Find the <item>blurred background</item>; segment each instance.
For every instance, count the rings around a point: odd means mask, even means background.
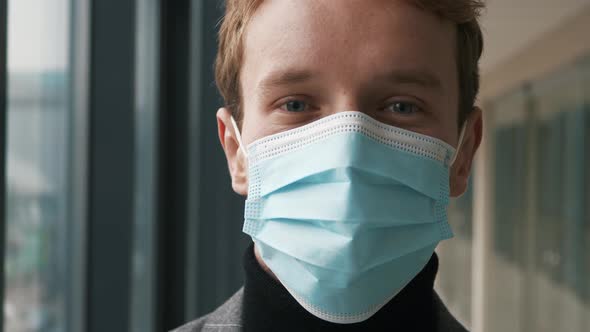
[[[3,310],[0,327],[9,332],[166,331],[212,310],[239,288],[242,282],[241,256],[250,239],[241,233],[243,201],[231,191],[223,153],[218,145],[214,115],[221,102],[214,85],[212,66],[216,50],[216,28],[222,12],[221,0],[0,0],[0,171],[6,175],[0,197],[0,245]],[[484,108],[486,129],[468,193],[453,202],[449,214],[456,237],[437,248],[441,262],[436,288],[456,316],[473,331],[590,331],[590,70],[590,0],[490,0],[482,21],[486,44],[482,66],[482,89],[478,103]]]

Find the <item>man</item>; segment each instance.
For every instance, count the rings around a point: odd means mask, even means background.
[[[234,191],[247,197],[244,230],[255,242],[245,254],[246,285],[216,311],[176,331],[464,331],[432,289],[439,262],[434,250],[439,241],[452,237],[445,215],[449,197],[460,196],[466,190],[472,162],[482,136],[481,111],[474,104],[479,85],[478,62],[484,45],[477,20],[483,4],[475,0],[233,0],[226,2],[226,13],[220,32],[216,79],[226,104],[217,114],[220,140],[226,155]]]

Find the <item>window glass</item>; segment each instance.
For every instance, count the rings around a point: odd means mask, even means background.
[[[159,2],[155,0],[146,0],[137,2],[136,79],[136,150],[135,211],[133,258],[131,313],[131,331],[144,332],[154,331],[155,317],[154,307],[156,268],[156,246],[155,234],[157,207],[156,195],[157,135],[158,130],[157,121],[159,76],[158,71],[159,34],[158,15]]]
[[[71,253],[78,249],[73,247],[71,224],[76,221],[69,219],[70,197],[70,161],[73,156],[69,153],[71,112],[70,105],[70,2],[66,0],[8,0],[8,102],[6,215],[7,219],[5,268],[6,278],[4,306],[5,331],[68,331],[69,285],[81,275],[73,273]]]
[[[587,61],[579,61],[533,83],[510,95],[500,98],[494,103],[495,173],[493,260],[490,264],[490,288],[488,328],[493,331],[587,331],[590,326],[590,307],[588,299],[590,260],[590,232],[589,195],[590,143],[588,89],[590,67]]]
[[[495,178],[493,243],[492,261],[488,264],[493,277],[490,278],[489,319],[491,331],[521,331],[523,313],[522,308],[523,298],[520,292],[521,286],[524,281],[522,271],[523,247],[526,203],[525,198],[526,162],[526,141],[527,131],[525,118],[526,106],[526,96],[522,90],[500,98],[493,104],[494,120],[494,170]]]
[[[494,244],[495,253],[512,264],[519,264],[522,258],[520,246],[522,242],[525,207],[524,201],[526,152],[526,130],[523,123],[516,123],[496,130],[496,155],[495,164],[496,176],[495,215],[495,226],[496,234]]]
[[[535,109],[538,122],[536,140],[534,144],[537,152],[535,166],[538,170],[536,174],[535,221],[535,279],[531,282],[532,292],[535,296],[532,320],[528,326],[537,331],[587,331],[587,314],[588,308],[585,302],[585,294],[588,281],[587,273],[588,250],[586,232],[588,220],[585,201],[586,189],[585,181],[588,172],[587,155],[590,147],[587,143],[587,132],[585,126],[587,116],[583,89],[582,64],[575,64],[556,73],[534,85]]]

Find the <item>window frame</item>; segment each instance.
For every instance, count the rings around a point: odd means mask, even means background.
[[[89,165],[87,197],[88,201],[86,300],[86,314],[85,331],[91,332],[114,331],[129,331],[131,316],[131,296],[133,233],[134,228],[135,150],[135,96],[136,21],[137,9],[136,0],[127,1],[109,0],[93,0],[91,6],[90,18],[91,26],[90,53],[89,130],[88,159]]]
[[[7,0],[0,0],[0,188],[3,190],[0,190],[0,299],[2,300],[0,304],[0,332],[4,331],[4,287],[5,283],[4,272],[5,248],[5,236],[6,218],[5,201],[6,195],[5,191],[6,185],[6,154],[7,120],[7,28]]]

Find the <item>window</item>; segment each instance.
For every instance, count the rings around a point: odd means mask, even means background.
[[[587,277],[590,266],[589,242],[590,218],[588,211],[588,177],[590,144],[588,123],[589,111],[588,97],[589,61],[579,61],[497,100],[494,104],[495,170],[494,221],[494,258],[491,266],[490,291],[489,329],[495,331],[586,331],[590,323],[588,293],[590,283]]]
[[[495,190],[493,210],[495,215],[494,219],[493,252],[491,268],[493,275],[490,279],[489,320],[492,324],[489,330],[516,331],[527,330],[522,328],[523,310],[523,297],[520,291],[523,282],[522,263],[524,255],[524,229],[526,222],[526,198],[525,185],[527,178],[527,152],[526,141],[529,128],[527,126],[527,96],[525,91],[520,90],[498,99],[493,105],[494,119],[493,128],[494,146],[494,176]]]
[[[135,215],[133,256],[131,313],[131,331],[144,332],[155,331],[155,298],[157,250],[156,246],[157,190],[157,158],[158,124],[157,126],[159,81],[158,73],[159,43],[158,1],[154,0],[138,1],[137,15],[136,46],[136,115],[135,144],[136,142]]]
[[[244,203],[233,194],[227,181],[226,164],[220,149],[208,149],[216,140],[214,119],[209,112],[219,105],[213,81],[212,64],[215,52],[217,22],[222,10],[218,2],[183,1],[53,0],[1,0],[9,3],[9,44],[7,164],[5,269],[4,332],[159,331],[173,328],[216,307],[242,284],[240,257],[249,240],[240,230]],[[204,265],[216,273],[203,273]]]
[[[5,331],[69,331],[76,311],[70,310],[76,306],[72,285],[77,283],[81,277],[80,270],[72,256],[77,250],[73,224],[81,221],[71,219],[72,179],[71,126],[72,114],[70,86],[72,70],[70,55],[71,7],[69,0],[44,1],[40,0],[9,0],[8,5],[8,93],[7,120],[6,256],[4,261],[6,282],[4,303]]]
[[[577,63],[535,84],[532,92],[535,99],[535,111],[538,123],[535,141],[530,143],[536,148],[536,160],[533,165],[538,169],[534,185],[538,189],[534,195],[536,220],[534,241],[535,263],[535,278],[530,282],[531,294],[535,294],[533,309],[534,321],[529,324],[531,330],[553,330],[586,331],[585,321],[587,306],[584,302],[585,289],[588,283],[586,262],[588,254],[587,240],[584,231],[590,221],[586,215],[585,198],[585,180],[589,167],[586,162],[589,149],[586,138],[588,134],[585,127],[586,117],[582,74],[584,70],[583,63]]]
[[[521,91],[501,99],[493,105],[496,113],[495,146],[495,182],[496,186],[495,205],[495,228],[496,234],[494,244],[495,252],[505,261],[515,264],[521,261],[523,229],[525,214],[525,194],[524,190],[526,177],[526,142],[527,128],[525,123],[526,95]]]

